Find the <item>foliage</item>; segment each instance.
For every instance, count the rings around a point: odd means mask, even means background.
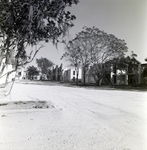
[[[86,73],[86,69],[87,61],[86,63],[87,57],[84,57],[89,55],[84,55],[82,51],[79,46],[79,42],[78,39],[74,38],[76,39],[72,39],[74,40],[68,42],[66,46],[66,51],[63,55],[61,59],[66,58],[67,61],[69,61],[71,66],[74,67],[75,67],[76,73],[76,80],[78,84],[78,78],[79,68],[83,68],[84,71],[85,69],[84,73]]]
[[[142,76],[143,78],[147,78],[147,67],[145,67],[142,72]]]
[[[145,63],[146,64],[142,64],[142,71],[141,69],[142,73],[141,71],[142,75],[141,73],[142,77],[142,82],[143,84],[147,84],[147,64]],[[147,61],[147,58],[145,58],[145,61]]]
[[[78,3],[78,0],[40,0],[0,0],[0,42],[1,40],[0,47],[0,66],[5,57],[5,64],[11,63],[12,59],[15,60],[16,67],[15,70],[16,70],[18,66],[24,65],[32,61],[37,53],[44,45],[39,43],[43,41],[47,42],[51,41],[53,44],[57,44],[62,37],[65,36],[67,29],[73,26],[72,22],[76,17],[68,11],[66,11],[66,7],[68,7]],[[32,47],[32,51],[27,53],[26,48],[28,45]],[[0,76],[2,75],[3,69],[1,69]]]
[[[36,59],[36,62],[41,71],[41,73],[46,75],[47,77],[50,73],[50,69],[54,64],[54,63],[46,58],[40,57],[42,58]]]
[[[82,31],[78,33],[74,39],[67,44],[66,51],[63,57],[69,58],[70,62],[73,64],[77,64],[81,67],[83,68],[84,76],[85,79],[85,74],[88,68],[90,67],[90,72],[89,72],[94,78],[99,85],[99,81],[107,74],[110,73],[111,69],[111,63],[113,63],[117,61],[113,58],[120,58],[124,56],[125,52],[127,52],[127,47],[125,41],[117,38],[114,35],[105,33],[106,32],[102,31],[95,27],[89,28],[84,26],[83,31]]]
[[[39,75],[39,72],[36,67],[32,66],[30,66],[27,68],[28,78],[29,79],[33,80],[33,78],[35,75]]]

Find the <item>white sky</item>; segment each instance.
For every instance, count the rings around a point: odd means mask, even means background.
[[[80,3],[77,5],[72,5],[74,6],[68,9],[78,18],[74,21],[75,26],[69,31],[71,37],[73,38],[75,34],[81,31],[84,26],[90,27],[95,26],[109,34],[114,34],[117,38],[124,39],[126,42],[128,47],[129,52],[133,51],[138,55],[137,59],[143,63],[144,63],[144,60],[147,56],[147,41],[146,43],[147,35],[147,0],[80,0]],[[60,45],[58,46],[58,50],[51,44],[47,44],[47,46],[40,51],[37,56],[37,58],[44,57],[48,58],[56,64],[60,65],[61,61],[60,58],[64,51],[64,46]]]

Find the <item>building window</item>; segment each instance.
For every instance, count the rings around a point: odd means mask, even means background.
[[[75,71],[73,71],[73,75],[75,75]]]

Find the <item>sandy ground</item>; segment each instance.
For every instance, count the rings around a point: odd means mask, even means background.
[[[7,97],[2,97],[9,87],[0,89],[0,150],[147,150],[147,92],[129,91],[98,90],[92,89],[78,88],[54,85],[50,86],[46,85],[36,85],[15,83],[11,94]]]

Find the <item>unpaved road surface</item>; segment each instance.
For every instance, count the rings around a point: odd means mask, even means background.
[[[105,90],[99,90],[76,87],[70,87],[54,85],[50,86],[46,85],[24,84],[16,83],[11,94],[7,97],[2,97],[3,92],[1,88],[0,109],[0,150],[147,150],[147,92],[129,91]]]

